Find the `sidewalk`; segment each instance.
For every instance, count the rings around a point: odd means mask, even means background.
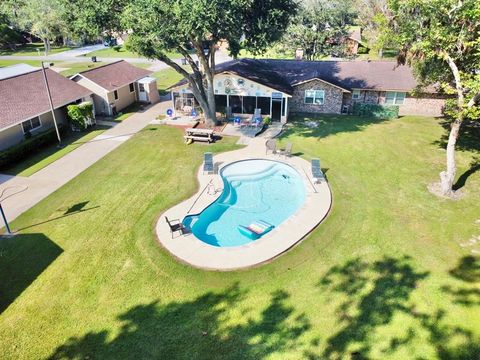
[[[137,113],[108,130],[51,164],[29,177],[11,177],[0,173],[0,192],[5,189],[12,188],[11,193],[16,189],[28,188],[26,190],[5,200],[2,204],[9,222],[13,220],[18,216],[58,189],[72,179],[141,130],[160,114],[164,114],[167,108],[172,104],[164,101],[152,106],[142,113]]]

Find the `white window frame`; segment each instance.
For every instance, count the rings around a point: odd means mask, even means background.
[[[352,91],[352,99],[355,100],[359,100],[361,96],[361,90],[355,89],[353,90]]]
[[[406,92],[390,91],[386,91],[385,98],[385,104],[388,105],[403,105],[406,97]],[[390,100],[393,102],[387,102],[388,93],[389,94],[393,94],[393,98]],[[399,98],[398,94],[404,94],[402,95],[404,96]]]
[[[117,90],[114,90],[113,95],[114,95],[114,99],[115,101],[119,99],[118,92]]]
[[[40,116],[38,116],[33,118],[21,122],[21,125],[23,133],[25,134],[28,132],[30,132],[40,128],[43,126]],[[27,122],[30,122],[30,124],[32,127],[32,128],[26,131],[23,125],[23,124]],[[32,119],[38,119],[39,123],[39,125],[35,127],[33,127]]]
[[[129,87],[130,93],[134,93],[135,91],[135,87],[133,82],[129,84]]]
[[[304,95],[304,102],[305,104],[314,105],[324,105],[325,101],[325,90],[309,89],[310,90],[305,90]],[[307,102],[307,98],[311,98],[314,100],[311,102]],[[308,91],[309,93],[313,92],[313,97],[311,96],[307,96]],[[321,103],[317,103],[316,101],[317,99],[321,99]],[[323,94],[320,96],[317,94],[319,93]]]

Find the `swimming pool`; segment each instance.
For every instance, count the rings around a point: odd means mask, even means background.
[[[224,186],[223,192],[218,199],[197,215],[190,215],[184,218],[183,223],[197,238],[206,243],[218,247],[232,247],[246,244],[255,240],[241,232],[242,227],[247,227],[254,222],[270,224],[275,228],[298,210],[305,201],[305,185],[300,175],[293,167],[278,161],[258,159],[239,161],[225,166],[220,172]]]

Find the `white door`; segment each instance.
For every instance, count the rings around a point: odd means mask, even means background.
[[[147,93],[145,89],[145,85],[141,83],[139,83],[139,101],[143,101],[146,102],[148,98],[147,95]]]

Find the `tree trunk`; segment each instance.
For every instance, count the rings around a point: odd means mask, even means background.
[[[48,56],[48,54],[50,50],[50,42],[48,38],[44,38],[43,40],[44,46],[44,50],[45,56]]]
[[[443,195],[449,196],[452,192],[453,183],[455,179],[456,173],[455,147],[458,138],[462,120],[455,120],[452,124],[448,140],[446,151],[446,163],[447,167],[446,170],[440,173],[441,188]]]
[[[464,118],[464,104],[465,102],[462,83],[459,69],[451,56],[447,52],[442,52],[440,55],[446,60],[452,72],[455,82],[457,97],[457,107],[458,113],[457,118],[452,123],[446,150],[446,162],[447,168],[440,173],[440,182],[442,194],[446,196],[450,196],[453,190],[452,188],[456,173],[455,148],[461,125]]]

